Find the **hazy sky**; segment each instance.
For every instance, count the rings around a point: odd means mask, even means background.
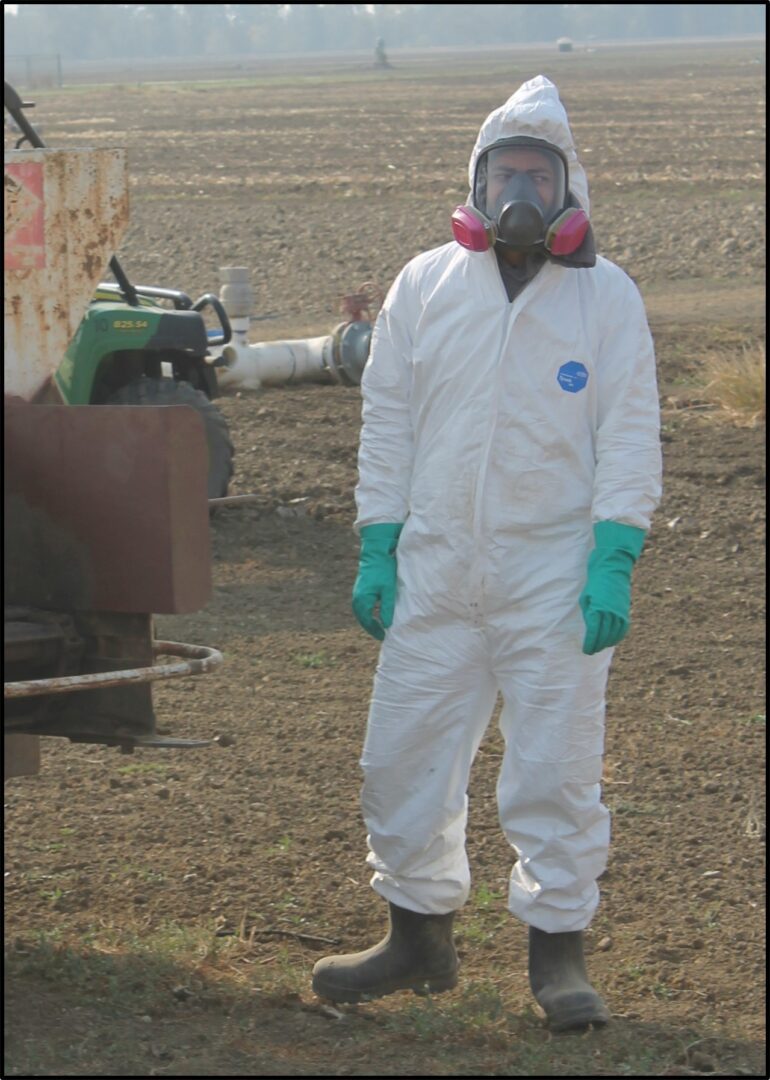
[[[390,49],[496,45],[553,42],[564,35],[578,41],[757,35],[764,33],[765,4],[426,4],[380,5],[296,4],[280,5],[162,4],[5,4],[6,54],[16,61],[25,58],[28,68],[37,55],[58,56],[60,63],[128,58],[137,54],[148,61],[163,56],[173,59],[194,56],[259,55],[295,52],[371,49],[380,35]]]

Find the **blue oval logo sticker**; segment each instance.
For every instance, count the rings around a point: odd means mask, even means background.
[[[562,389],[571,393],[577,393],[583,390],[588,380],[589,374],[586,368],[581,362],[575,361],[571,361],[562,365],[557,374],[557,380]]]

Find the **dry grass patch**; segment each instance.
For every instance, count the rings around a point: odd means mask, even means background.
[[[704,392],[707,398],[739,424],[751,425],[765,420],[766,364],[765,345],[743,346],[739,354],[718,354],[706,360],[703,371],[706,381]]]

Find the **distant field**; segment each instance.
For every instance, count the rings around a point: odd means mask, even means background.
[[[248,56],[208,56],[158,59],[142,58],[81,61],[62,60],[63,81],[65,85],[84,84],[98,82],[176,80],[201,78],[208,79],[238,78],[242,72],[250,77],[266,74],[272,76],[280,72],[302,74],[333,71],[337,74],[372,66],[373,47],[368,50],[329,51],[313,53],[283,53]],[[388,48],[387,53],[393,66],[429,69],[436,64],[448,64],[455,68],[463,65],[476,70],[483,64],[509,60],[511,56],[528,55],[550,57],[556,52],[555,43],[543,42],[486,46],[411,48]],[[636,53],[643,54],[648,65],[654,65],[659,58],[665,66],[668,51],[699,47],[723,50],[725,46],[748,47],[764,53],[765,41],[764,37],[737,37],[730,39],[699,38],[687,39],[653,39],[641,41],[621,41],[595,40],[588,42],[575,41],[573,55],[601,53],[606,55]],[[22,82],[28,73],[23,61],[9,58],[6,68],[6,79]]]

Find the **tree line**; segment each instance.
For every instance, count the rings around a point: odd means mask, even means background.
[[[106,58],[212,56],[360,50],[372,50],[380,37],[388,48],[485,45],[554,41],[563,35],[577,41],[715,36],[722,37],[764,33],[766,6],[758,4],[249,4],[152,4],[19,4],[13,12],[4,5],[5,55],[57,53],[65,60],[102,60]]]

